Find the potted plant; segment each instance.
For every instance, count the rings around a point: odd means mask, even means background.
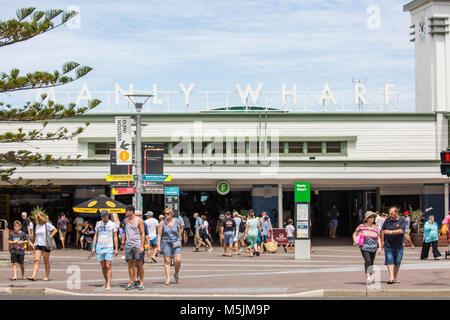
[[[423,222],[422,224],[423,212],[419,209],[415,210],[410,213],[411,224],[410,227],[411,233],[410,235],[412,243],[416,246],[421,247],[423,243]]]

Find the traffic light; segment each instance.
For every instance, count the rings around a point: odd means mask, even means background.
[[[441,159],[441,164],[440,166],[442,175],[450,176],[450,151],[441,151],[440,155]]]

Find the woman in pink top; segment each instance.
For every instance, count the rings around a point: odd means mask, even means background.
[[[381,244],[380,231],[375,222],[376,214],[371,211],[367,211],[364,218],[364,223],[357,227],[356,231],[354,232],[353,237],[354,245],[359,245],[365,264],[366,283],[369,284],[374,283],[375,280],[373,276],[373,266],[376,254],[376,252],[381,255]]]

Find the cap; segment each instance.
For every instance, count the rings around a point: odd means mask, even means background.
[[[102,218],[104,216],[109,216],[109,212],[106,210],[101,210],[100,215],[101,213]]]
[[[134,213],[135,209],[134,206],[130,205],[127,205],[126,207],[126,211],[133,211]]]
[[[226,214],[227,216],[232,214],[231,213],[230,211],[226,211]]]
[[[376,218],[376,214],[375,213],[371,211],[367,211],[365,214],[364,218],[364,222],[370,217],[375,216]]]
[[[411,214],[408,212],[410,211],[406,211],[402,214],[407,215]]]
[[[145,216],[153,216],[154,215],[152,211],[147,211],[145,214]]]

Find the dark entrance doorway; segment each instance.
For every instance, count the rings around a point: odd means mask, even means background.
[[[351,235],[359,224],[358,212],[360,209],[364,213],[368,210],[376,211],[376,190],[335,190],[331,191],[327,191],[311,192],[311,207],[312,237],[329,237],[329,218],[326,213],[331,209],[333,204],[335,204],[340,214],[337,231],[338,236],[346,237]],[[294,196],[293,192],[283,192],[283,201],[284,219],[293,218],[294,206]]]

